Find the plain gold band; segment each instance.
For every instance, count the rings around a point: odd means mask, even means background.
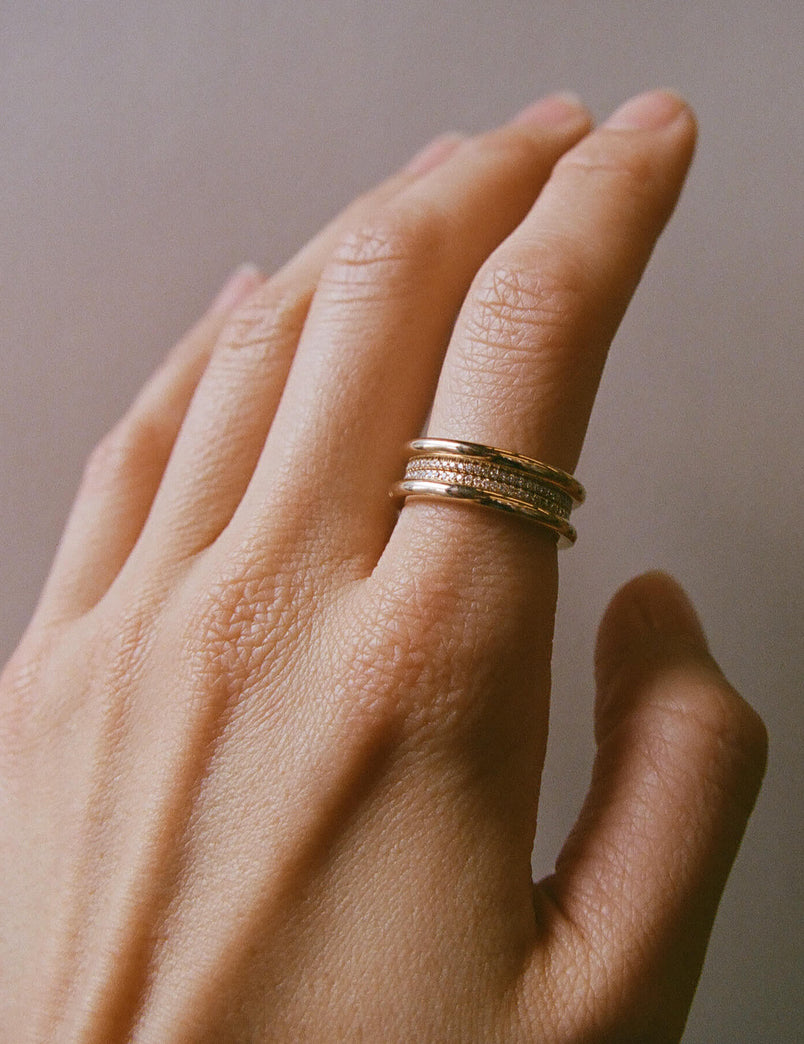
[[[401,480],[392,486],[391,495],[406,497],[435,498],[440,497],[464,501],[524,516],[556,534],[560,547],[569,547],[576,541],[577,533],[573,526],[567,521],[541,508],[513,498],[464,486],[455,485],[434,480]]]

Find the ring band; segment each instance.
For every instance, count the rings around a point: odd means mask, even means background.
[[[406,444],[409,455],[403,479],[394,484],[390,492],[394,497],[442,497],[462,500],[524,516],[553,532],[562,546],[572,546],[578,534],[568,520],[571,510],[585,500],[585,492],[581,484],[568,473],[530,458],[480,444],[437,438],[420,438]]]

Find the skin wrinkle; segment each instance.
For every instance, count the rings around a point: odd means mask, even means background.
[[[670,643],[656,655],[649,656],[637,648],[635,658],[623,662],[619,675],[606,667],[598,714],[600,734],[599,741],[615,730],[619,721],[631,708],[620,693],[632,691],[641,692],[641,715],[651,715],[656,722],[650,735],[662,737],[669,748],[688,751],[692,740],[697,744],[708,739],[717,749],[699,759],[715,765],[738,763],[749,765],[755,762],[758,747],[764,746],[764,729],[758,724],[755,714],[724,682],[716,666],[696,652],[692,643],[682,638]],[[688,679],[691,660],[699,679],[700,689],[698,693],[687,683],[683,700],[672,694],[683,691],[675,679]],[[608,692],[619,693],[609,712],[605,696]],[[654,687],[659,689],[651,700],[650,693]]]
[[[569,275],[573,266],[565,262],[562,271],[555,271],[555,260],[550,264],[550,268],[540,265],[532,249],[521,258],[521,264],[517,264],[516,258],[508,258],[483,271],[474,289],[477,309],[473,309],[471,317],[475,319],[489,317],[489,327],[499,334],[497,344],[505,344],[510,336],[525,337],[534,329],[539,335],[544,327],[549,330],[566,325],[569,318],[578,312],[578,304],[583,299],[588,288],[575,274]]]
[[[572,943],[567,940],[551,949],[560,962],[565,986],[554,1002],[556,1015],[551,1032],[537,1039],[565,1044],[577,1041],[592,1044],[609,1040],[616,1044],[621,1041],[645,1042],[661,1039],[645,1024],[644,1011],[652,1008],[663,1013],[662,998],[647,999],[654,992],[650,969],[651,961],[647,954],[646,975],[640,974],[637,981],[629,982],[629,972],[625,967],[619,968],[613,960],[611,940],[604,934],[595,937],[572,926]],[[629,1027],[621,1014],[630,1007],[636,1016],[635,1024]],[[556,963],[551,969],[555,981],[559,981],[559,967]],[[658,1017],[664,1031],[666,1027],[666,1016],[662,1013]],[[637,966],[639,954],[632,954],[632,965]]]
[[[88,492],[105,489],[112,485],[142,482],[143,461],[149,461],[153,470],[161,472],[167,459],[172,439],[172,425],[165,420],[164,414],[149,404],[144,408],[135,407],[103,437],[91,452],[84,469],[82,480],[83,488]]]
[[[593,781],[593,790],[602,796],[609,795],[608,806],[600,802],[584,810],[573,833],[559,859],[558,867],[566,860],[573,857],[573,838],[584,833],[584,818],[597,819],[605,808],[615,815],[621,815],[618,791],[622,783],[622,769],[617,755],[620,750],[632,749],[638,744],[640,763],[638,772],[632,768],[628,776],[639,779],[640,791],[627,806],[630,827],[641,817],[645,824],[652,825],[656,814],[656,802],[651,792],[656,787],[669,797],[677,790],[677,781],[667,778],[668,746],[659,732],[647,731],[648,743],[644,726],[630,719],[610,733],[599,745],[600,754]],[[623,869],[631,864],[632,854],[621,847],[611,848],[608,835],[599,840],[610,849],[605,865],[610,866],[611,859],[619,860]],[[633,848],[634,833],[630,830],[624,838],[618,838],[618,845],[625,841]],[[673,852],[677,851],[678,836],[673,831]],[[621,874],[609,874],[608,878],[618,882],[622,878]],[[594,888],[599,888],[606,875],[601,875]],[[647,830],[646,837],[652,836],[653,831]]]
[[[376,302],[384,304],[396,299],[403,299],[416,295],[422,283],[423,273],[442,271],[444,264],[444,244],[448,242],[449,226],[444,216],[440,215],[435,207],[409,202],[404,211],[390,207],[386,215],[377,215],[372,224],[350,230],[335,247],[330,260],[324,267],[317,287],[317,296],[329,304],[345,304],[357,310],[361,304]]]
[[[260,365],[275,365],[279,361],[276,354],[276,345],[283,345],[290,338],[294,339],[303,326],[312,300],[313,292],[309,287],[300,289],[280,276],[267,282],[246,304],[238,309],[226,324],[213,354],[224,359],[234,355],[232,362],[246,351]]]
[[[291,558],[287,569],[272,576],[254,563],[250,556],[240,553],[208,582],[196,588],[195,605],[187,610],[186,647],[197,660],[196,674],[210,680],[215,688],[222,684],[231,691],[227,703],[240,701],[249,693],[268,689],[270,682],[290,669],[294,646],[300,634],[310,625],[313,608],[320,604],[320,594],[312,582],[313,574],[300,560],[294,568],[295,557]]]
[[[664,1034],[669,1034],[666,1039],[675,1039],[672,1028],[667,1026],[666,1022],[662,1025],[661,1036],[656,1036],[655,1030],[645,1024],[644,1015],[638,1020],[641,1027],[634,1030],[634,1036],[625,1036],[625,1030],[621,1023],[617,1023],[618,1028],[612,1031],[612,1040],[653,1040],[665,1039]],[[594,937],[587,933],[583,933],[583,948],[588,952],[599,951],[599,972],[605,979],[612,966],[610,953],[612,942],[605,935],[604,942],[598,946],[594,946]],[[634,990],[634,1002],[636,1006],[636,1011],[648,1012],[652,1010],[651,1004],[646,1003],[644,990],[640,983],[640,977]],[[616,902],[610,919],[597,917],[593,923],[600,925],[609,920],[613,923],[618,920],[622,921],[623,913],[628,912],[628,908],[624,908]],[[631,932],[632,938],[636,940],[640,939],[640,930],[641,912],[634,909],[634,914],[637,919]],[[609,856],[614,856],[617,863],[626,865],[629,861],[628,855],[618,850],[610,850]],[[600,861],[598,885],[607,879],[604,870],[604,866]],[[593,1040],[609,1040],[609,1029],[604,1036],[592,1034],[588,1039]],[[574,920],[573,932],[582,929],[583,921]],[[594,991],[597,998],[605,995],[605,988],[598,988]],[[638,951],[632,955],[631,961],[632,965],[638,962],[640,955]],[[645,823],[651,821],[651,815],[645,805]],[[657,1013],[662,1011],[662,1004],[658,1002],[654,1006]],[[580,965],[580,961],[575,958],[570,959],[576,965]],[[673,789],[669,780],[666,784],[668,790]],[[578,826],[578,830],[582,830],[583,822]],[[617,873],[608,875],[616,879]],[[612,1006],[616,1007],[615,998],[612,1002]],[[598,892],[596,902],[601,898]],[[604,1033],[601,1027],[598,1033]],[[623,740],[626,746],[629,741]],[[656,935],[660,934],[657,929]],[[604,993],[599,992],[604,989]],[[593,898],[594,894],[589,897]]]
[[[664,179],[665,174],[657,165],[654,158],[645,156],[638,151],[634,152],[629,151],[619,154],[616,162],[612,161],[606,149],[602,147],[597,149],[588,142],[585,149],[572,151],[559,159],[555,169],[558,177],[577,172],[583,177],[592,177],[601,181],[612,180],[618,183],[614,191],[624,199],[632,199],[636,196],[651,202],[656,198],[656,179]],[[624,190],[619,185],[626,181],[626,186]]]
[[[425,767],[421,762],[422,754],[412,756],[416,758],[403,775],[405,779],[419,779],[432,774],[431,766],[429,772],[425,772]],[[411,752],[417,750],[421,752],[426,750],[431,744],[429,743],[423,744],[421,740],[415,746],[411,746],[411,742],[409,738],[405,745],[407,750]],[[444,715],[436,708],[432,716],[434,722],[437,718],[441,723],[441,732],[445,732],[444,725]],[[456,792],[464,792],[466,789],[466,785],[455,787]],[[529,848],[527,852],[523,852],[523,861],[526,866]],[[466,703],[466,694],[457,697]],[[440,688],[444,691],[446,685],[440,684]],[[441,663],[440,659],[436,657],[436,663]],[[426,758],[431,758],[433,755],[425,755]],[[529,875],[527,881],[527,886],[529,889]]]
[[[702,681],[720,681],[721,675],[715,663],[701,649],[693,637],[670,636],[663,643],[653,632],[642,632],[644,637],[621,650],[607,650],[598,654],[596,668],[598,695],[596,703],[596,727],[598,736],[603,737],[609,727],[613,727],[632,708],[636,699],[646,703],[645,690],[655,691],[654,702],[658,703],[671,695],[673,675],[687,672],[693,665]],[[694,700],[687,700],[690,706],[694,706]]]
[[[394,678],[393,699],[398,699],[398,693],[434,692],[439,694],[435,703],[428,701],[423,707],[418,700],[404,703],[409,722],[424,713],[426,722],[443,722],[450,717],[448,693],[461,691],[463,678],[451,679],[456,649],[472,650],[476,645],[479,628],[473,628],[459,608],[468,596],[464,590],[455,588],[448,579],[440,584],[432,583],[434,577],[421,577],[413,574],[402,589],[397,589],[393,579],[378,589],[376,584],[365,606],[357,603],[354,635],[375,635],[375,643],[363,641],[356,653],[358,668],[373,670],[372,664],[378,662],[391,669],[399,663],[405,667],[405,677]],[[467,663],[477,663],[477,653],[467,656]],[[377,614],[377,604],[385,607]],[[454,634],[456,620],[459,633]]]
[[[326,494],[317,492],[317,467],[327,468],[326,452],[322,451],[315,463],[308,462],[310,485],[301,491],[296,486],[304,465],[298,458],[284,460],[278,457],[273,460],[273,479],[269,495],[259,509],[257,522],[238,531],[232,524],[219,537],[219,549],[233,561],[235,583],[242,563],[260,563],[267,542],[285,545],[288,562],[284,569],[289,590],[294,591],[298,606],[303,607],[305,593],[312,615],[319,603],[335,596],[343,584],[363,579],[373,569],[374,561],[366,561],[366,549],[342,542],[343,523],[329,511]],[[383,505],[391,522],[392,506],[389,498]]]
[[[550,360],[561,354],[561,348],[570,339],[566,315],[578,310],[572,306],[577,294],[569,285],[538,271],[538,264],[532,257],[528,263],[534,267],[534,274],[514,276],[513,269],[497,266],[482,278],[476,289],[478,296],[477,307],[459,320],[461,333],[466,340],[463,368],[468,375],[490,381],[496,391],[506,385],[513,392],[512,381],[523,372],[531,373],[534,356]]]

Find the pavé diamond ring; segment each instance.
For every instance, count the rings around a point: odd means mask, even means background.
[[[528,457],[506,452],[486,445],[435,438],[422,438],[410,442],[406,447],[410,454],[402,480],[394,484],[390,492],[393,497],[443,497],[462,500],[522,515],[555,533],[561,547],[574,544],[577,533],[569,521],[570,510],[584,501],[585,493],[580,483],[567,473]]]

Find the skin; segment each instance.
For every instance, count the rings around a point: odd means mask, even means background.
[[[713,663],[695,612],[675,582],[661,573],[636,578],[615,596],[600,626],[597,649],[596,763],[586,805],[548,880],[532,883],[530,864],[547,731],[550,655],[557,577],[555,545],[547,532],[521,519],[455,502],[408,500],[399,516],[386,491],[402,471],[404,442],[421,431],[430,408],[429,434],[496,445],[574,469],[608,346],[680,189],[695,145],[694,117],[676,95],[653,91],[594,131],[586,109],[566,98],[550,97],[491,133],[441,139],[392,179],[359,199],[271,279],[241,270],[91,456],[58,555],[33,620],[0,680],[0,1026],[14,1042],[205,1041],[538,1042],[677,1041],[681,1036],[719,898],[762,778],[765,728]]]

